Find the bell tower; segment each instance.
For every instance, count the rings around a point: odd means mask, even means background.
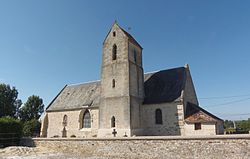
[[[141,131],[140,120],[140,108],[142,104],[144,95],[144,82],[142,62],[142,48],[136,40],[128,33],[124,30],[115,22],[109,32],[104,41],[103,46],[102,62],[101,73],[101,94],[99,112],[99,122],[98,137],[127,136],[140,135]]]

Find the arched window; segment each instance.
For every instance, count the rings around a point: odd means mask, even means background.
[[[114,38],[116,36],[116,32],[114,30],[113,35]]]
[[[67,121],[68,123],[67,119],[68,121],[67,117],[68,119],[67,115],[64,115],[62,124],[63,124],[64,127],[67,126]]]
[[[113,79],[112,82],[112,88],[115,88],[115,79]]]
[[[84,113],[83,117],[82,128],[91,128],[91,118],[90,113],[87,109]]]
[[[116,117],[112,116],[111,121],[111,127],[115,127],[115,118]]]
[[[158,124],[162,124],[163,123],[162,118],[162,113],[161,109],[156,109],[155,114],[155,123]]]
[[[116,60],[117,56],[117,48],[116,44],[113,45],[112,54],[112,60]]]

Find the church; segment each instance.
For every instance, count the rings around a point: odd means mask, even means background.
[[[74,137],[85,138],[98,137],[102,138],[109,137],[157,136],[166,136],[177,135],[181,136],[202,135],[210,135],[223,134],[223,120],[203,109],[199,105],[194,86],[188,65],[181,67],[163,70],[149,73],[144,73],[142,61],[142,47],[133,37],[115,22],[108,33],[103,43],[101,74],[101,80],[79,84],[66,85],[51,102],[48,106],[46,110],[41,129],[41,137]]]

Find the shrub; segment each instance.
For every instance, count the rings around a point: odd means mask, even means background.
[[[34,119],[32,119],[32,120],[24,122],[23,127],[23,132],[24,136],[29,137],[38,137],[40,133],[41,124],[38,120]]]
[[[0,145],[5,146],[11,146],[18,145],[22,136],[22,125],[20,121],[11,117],[7,117],[9,116],[0,118]]]

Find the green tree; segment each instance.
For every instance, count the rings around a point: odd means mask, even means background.
[[[39,136],[40,132],[41,124],[38,120],[34,119],[32,119],[32,120],[24,122],[23,127],[23,135],[29,137],[35,137]]]
[[[248,133],[250,130],[250,123],[249,122],[250,120],[249,119],[247,120],[236,121],[237,128],[238,128],[243,132]]]
[[[224,127],[225,129],[229,128],[233,128],[234,126],[233,121],[229,120],[225,120],[224,123]]]
[[[18,92],[16,88],[14,87],[11,88],[10,85],[2,84],[0,84],[0,117],[9,116],[16,118],[18,117],[19,112],[19,108],[20,108],[22,104],[21,100],[17,99],[18,95]]]
[[[33,119],[34,119],[38,120],[43,112],[44,112],[44,107],[43,100],[38,96],[33,95],[29,97],[27,101],[21,109],[20,112],[20,119],[23,121],[29,121]]]

